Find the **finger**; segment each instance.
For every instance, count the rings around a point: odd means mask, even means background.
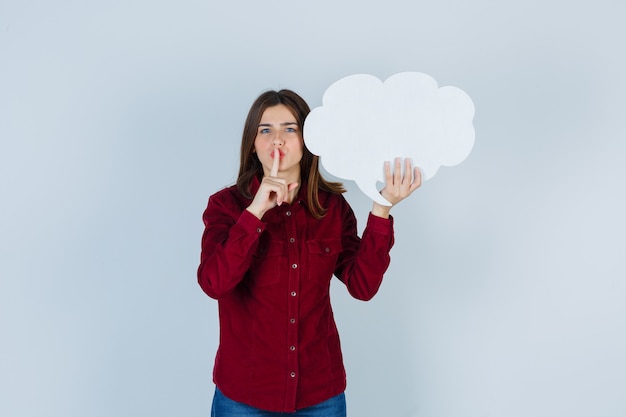
[[[401,162],[401,158],[397,157],[396,159],[395,157],[394,170],[394,184],[399,185],[401,182],[402,175]]]
[[[279,195],[280,197],[280,201],[279,199],[280,204],[279,205],[283,203],[288,197],[289,191],[289,186],[285,183],[283,183],[280,188],[280,193],[276,195]]]
[[[277,205],[281,205],[285,196],[291,191],[297,188],[299,184],[297,183],[292,183],[287,186],[286,187],[286,193],[285,190],[285,185],[283,184],[280,188],[280,192],[276,192],[277,198]]]
[[[279,178],[266,177],[263,181],[268,198],[269,200],[274,199],[276,205],[281,205],[284,200],[284,197],[286,194],[287,185],[286,185],[285,181]]]
[[[413,191],[421,186],[422,182],[421,172],[419,168],[415,167],[413,170],[413,182],[411,185],[411,191]]]
[[[280,153],[278,149],[274,149],[273,154],[273,164],[270,172],[270,176],[272,177],[276,177],[278,176],[278,172],[280,159]]]
[[[385,161],[384,164],[385,183],[388,185],[391,185],[393,180],[391,170],[391,165],[389,161]]]
[[[411,184],[414,178],[412,176],[412,162],[410,158],[406,158],[404,162],[405,162],[404,172],[403,181],[404,184]]]
[[[278,186],[274,191],[276,198],[276,203],[279,207],[282,203],[284,198],[284,185],[280,184],[282,185],[278,185]]]

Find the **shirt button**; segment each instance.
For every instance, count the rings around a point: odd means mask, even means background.
[[[285,214],[287,215],[285,216],[291,216],[292,212],[291,214],[291,211],[287,211]]]
[[[294,239],[293,237],[289,239],[290,244],[291,243],[294,243],[295,241],[295,237]]]
[[[294,297],[298,294],[294,291],[292,291],[291,294],[292,297]]]
[[[294,263],[293,265],[292,263],[292,269],[296,269],[298,266],[298,265]]]
[[[257,233],[261,233],[262,231],[262,229],[261,228],[257,228],[256,231]]]
[[[293,351],[297,350],[296,349],[296,347],[294,346],[290,346],[290,350]]]
[[[291,318],[290,321],[291,324],[295,324],[296,321],[295,318]]]
[[[325,250],[326,253],[329,253],[330,252],[330,248],[328,247],[326,247]]]
[[[290,375],[292,378],[295,378],[296,374],[295,372],[291,372]]]

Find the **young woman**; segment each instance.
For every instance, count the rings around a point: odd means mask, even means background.
[[[329,299],[330,280],[334,274],[345,284],[350,294],[359,300],[369,300],[376,294],[390,261],[389,252],[393,243],[393,223],[388,207],[374,203],[362,239],[358,237],[355,215],[342,195],[344,189],[340,183],[325,181],[318,170],[318,158],[307,149],[302,136],[303,123],[310,109],[302,98],[290,90],[264,92],[251,106],[244,128],[237,185],[222,190],[211,196],[203,216],[205,227],[202,239],[201,262],[198,271],[198,282],[207,295],[219,301],[220,341],[213,373],[216,389],[211,416],[270,416],[294,413],[299,416],[346,416],[345,396],[346,379],[339,339]],[[393,164],[385,163],[385,185],[380,194],[395,206],[421,185],[420,172],[406,159],[403,172],[399,158]]]

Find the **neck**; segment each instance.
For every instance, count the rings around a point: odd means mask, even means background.
[[[296,187],[288,193],[287,199],[285,201],[290,204],[293,203],[298,195],[301,185],[299,181],[297,187]]]

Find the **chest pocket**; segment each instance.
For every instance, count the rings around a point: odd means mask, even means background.
[[[285,243],[281,241],[269,241],[262,242],[254,255],[250,270],[250,274],[253,285],[258,286],[274,285],[280,281],[281,274],[281,270],[284,266],[286,256],[285,249]]]
[[[311,269],[311,277],[328,278],[333,274],[338,257],[338,256],[342,249],[341,241],[338,239],[318,239],[308,241],[307,244],[308,253]]]

